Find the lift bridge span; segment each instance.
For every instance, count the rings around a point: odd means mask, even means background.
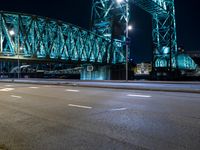
[[[130,14],[130,5],[134,4],[141,8],[152,15],[152,34],[154,49],[154,55],[153,64],[154,68],[179,69],[193,70],[197,67],[193,60],[188,55],[179,55],[177,48],[176,25],[174,0],[97,0],[93,0],[91,20],[92,20],[92,31],[88,31],[74,25],[60,21],[38,16],[25,14],[6,12],[0,12],[0,59],[34,60],[38,61],[45,60],[63,61],[67,63],[71,62],[75,63],[86,64],[90,63],[103,64],[106,66],[113,64],[124,64],[126,60],[126,54],[125,47],[127,39],[125,35],[126,27],[129,22]],[[83,79],[110,79],[109,67],[100,68],[93,74],[89,74],[85,71]],[[116,23],[120,26],[121,32],[115,31]]]

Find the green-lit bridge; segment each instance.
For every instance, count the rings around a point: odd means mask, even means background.
[[[30,59],[38,60],[47,59],[63,60],[67,62],[70,61],[78,62],[79,61],[84,62],[107,63],[120,63],[124,62],[124,58],[122,52],[118,48],[114,42],[112,46],[110,40],[89,31],[83,29],[74,25],[60,21],[38,16],[25,14],[5,12],[1,12],[0,15],[0,58],[13,59]],[[113,49],[112,54],[111,52],[111,48]],[[115,57],[111,56],[115,54]]]
[[[166,70],[170,69],[181,69],[194,70],[197,66],[193,60],[189,56],[181,54],[181,56],[177,49],[176,23],[175,14],[175,9],[174,0],[94,0],[93,7],[93,14],[94,26],[93,30],[97,33],[103,36],[112,38],[113,34],[113,23],[117,22],[122,25],[123,30],[126,30],[126,26],[129,22],[130,12],[130,5],[135,5],[139,7],[148,13],[152,16],[152,33],[154,57],[154,63],[153,61],[154,68],[165,68]],[[116,37],[125,42],[125,35],[120,36]]]
[[[97,64],[104,65],[104,68],[98,66],[94,75],[89,74],[90,78],[97,79],[110,79],[109,73],[110,71],[109,66],[115,64],[125,64],[129,53],[126,53],[128,32],[127,26],[128,26],[130,14],[130,5],[136,5],[152,15],[152,26],[153,24],[152,34],[154,49],[154,53],[153,68],[159,69],[160,68],[170,69],[195,70],[197,66],[189,56],[178,53],[177,46],[176,25],[174,0],[93,0],[92,11],[91,17],[93,26],[91,32],[71,24],[49,18],[26,14],[6,12],[0,12],[0,55],[1,63],[7,60],[33,60],[37,62],[44,61],[61,61],[66,63],[93,64]],[[88,79],[88,74],[86,70],[84,79]]]

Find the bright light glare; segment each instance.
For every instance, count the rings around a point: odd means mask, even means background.
[[[130,24],[128,27],[128,30],[132,30],[133,28]]]
[[[119,3],[121,3],[125,0],[116,0],[118,4]]]
[[[11,36],[15,35],[15,32],[12,30],[10,30],[9,33]]]

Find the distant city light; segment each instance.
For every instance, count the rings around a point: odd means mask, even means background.
[[[15,35],[15,32],[12,30],[10,30],[9,33],[11,36]]]

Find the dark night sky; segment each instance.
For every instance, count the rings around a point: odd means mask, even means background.
[[[51,18],[58,19],[80,26],[87,29],[89,28],[90,17],[91,5],[91,0],[59,0],[55,1],[51,0],[47,1],[40,0],[0,0],[0,10],[9,11],[20,12],[34,14],[42,16],[46,16]],[[178,46],[183,46],[186,51],[191,51],[200,50],[200,17],[199,4],[198,0],[175,0],[176,9],[177,29]],[[131,19],[134,23],[134,30],[130,34],[132,38],[131,55],[137,62],[151,60],[151,19],[150,15],[138,8],[132,5],[131,12]]]

